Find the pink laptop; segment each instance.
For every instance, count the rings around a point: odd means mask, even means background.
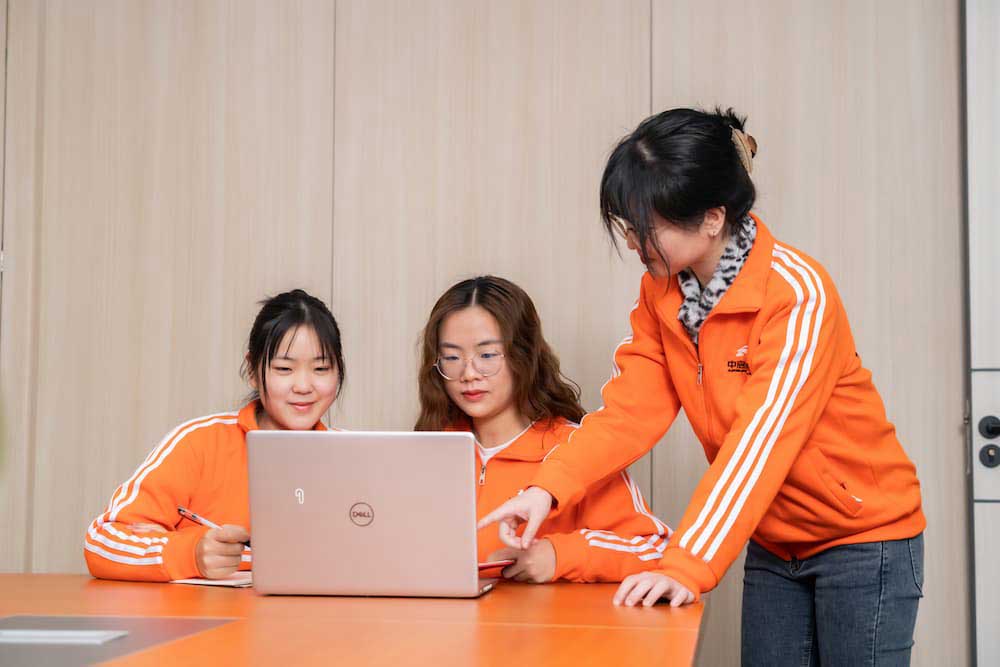
[[[474,436],[468,433],[426,432],[253,431],[248,434],[250,503],[254,589],[261,594],[384,596],[476,597],[490,590],[496,580],[480,580],[477,560]]]

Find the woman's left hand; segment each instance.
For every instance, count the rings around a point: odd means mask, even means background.
[[[664,574],[655,572],[643,572],[628,576],[622,582],[614,596],[613,601],[614,605],[635,606],[641,601],[644,606],[649,607],[653,605],[661,598],[669,599],[671,608],[689,604],[695,600],[695,595],[687,588],[672,578]]]
[[[501,549],[489,555],[488,561],[514,559],[515,563],[506,567],[502,572],[502,577],[520,582],[539,583],[549,583],[555,574],[556,556],[554,548],[548,539],[543,538],[538,540],[527,550],[508,548]]]

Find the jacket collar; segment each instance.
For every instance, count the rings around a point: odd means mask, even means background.
[[[256,415],[257,408],[260,404],[259,400],[254,400],[243,406],[238,413],[237,422],[244,433],[255,430],[259,430],[259,426],[257,422]],[[328,430],[322,422],[318,422],[315,426],[313,430],[321,431]]]
[[[775,240],[768,229],[758,217],[750,213],[757,226],[756,239],[748,257],[733,283],[708,315],[759,311],[764,301],[767,280],[770,274],[772,257]],[[664,294],[664,279],[654,279],[647,273],[644,278],[660,313],[661,322],[678,335],[690,340],[677,316],[684,297],[680,287],[679,278],[675,275],[670,278]]]
[[[542,460],[558,443],[554,432],[556,427],[563,424],[566,420],[558,418],[553,422],[542,420],[536,421],[517,437],[504,449],[496,454],[493,458],[529,462],[537,462]],[[471,424],[457,424],[454,430],[462,430],[471,431]]]
[[[757,235],[750,253],[733,283],[713,310],[717,312],[744,312],[760,310],[764,301],[766,285],[771,269],[772,257],[775,240],[768,229],[758,217],[750,213],[757,226]]]

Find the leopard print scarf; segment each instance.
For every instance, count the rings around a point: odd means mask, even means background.
[[[756,224],[750,216],[745,216],[737,225],[727,244],[713,275],[707,285],[703,290],[694,272],[686,269],[678,273],[678,281],[684,297],[684,301],[679,310],[678,317],[696,346],[700,328],[711,310],[717,304],[734,281],[751,251],[756,235]]]

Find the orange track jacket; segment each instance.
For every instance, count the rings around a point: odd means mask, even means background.
[[[677,317],[683,297],[678,282],[643,277],[639,298],[630,315],[632,332],[615,350],[613,375],[602,391],[605,406],[584,418],[582,425],[540,468],[530,484],[549,490],[563,513],[580,500],[590,484],[630,464],[652,448],[683,408],[710,462],[657,568],[699,594],[714,588],[750,537],[781,558],[805,558],[836,545],[909,538],[926,527],[915,468],[900,446],[881,399],[856,352],[845,309],[828,274],[813,258],[775,239],[757,218],[757,238],[736,280],[704,321],[696,349]]]
[[[551,517],[541,525],[538,536],[550,539],[556,554],[556,569],[553,578],[579,582],[616,582],[633,573],[657,568],[671,530],[651,513],[638,487],[625,470],[590,485],[581,501],[565,511]],[[575,430],[576,425],[560,418],[549,426],[537,421],[483,465],[480,447],[477,446],[477,517],[481,517],[528,485],[544,459]],[[490,553],[503,547],[494,525],[478,532],[478,551],[480,560],[484,562]]]
[[[84,544],[84,553],[90,573],[98,578],[146,581],[163,581],[200,576],[195,561],[195,547],[208,528],[179,516],[176,507],[182,506],[218,524],[240,525],[250,530],[246,433],[258,428],[255,417],[256,401],[245,405],[240,411],[206,416],[182,424],[169,433],[147,457],[131,477],[116,490],[107,509],[89,525]],[[136,531],[130,527],[138,523],[157,524],[168,529],[167,533]],[[252,555],[248,547],[244,552],[240,569],[251,569]],[[320,422],[315,429],[326,430]]]

